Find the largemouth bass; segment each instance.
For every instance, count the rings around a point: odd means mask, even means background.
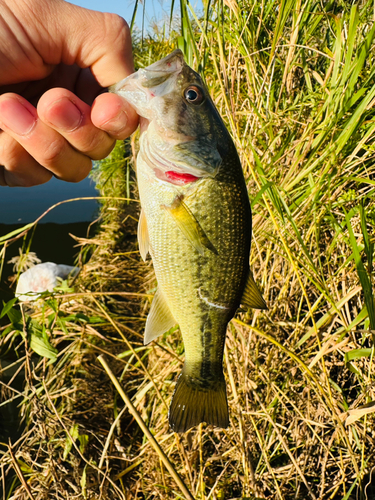
[[[202,422],[225,428],[229,422],[226,388],[222,364],[227,325],[241,302],[244,307],[267,308],[249,270],[249,258],[251,234],[251,209],[241,166],[234,144],[199,75],[186,64],[181,51],[177,50],[165,58],[133,74],[110,89],[124,97],[140,114],[140,148],[137,160],[137,178],[142,209],[138,229],[139,248],[143,258],[151,254],[158,285],[146,323],[144,343],[148,343],[178,324],[183,338],[185,353],[184,366],[176,385],[169,412],[170,427],[177,432],[183,432]]]

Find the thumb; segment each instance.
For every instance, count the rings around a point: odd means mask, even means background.
[[[61,0],[0,0],[1,5],[10,19],[9,23],[14,32],[14,40],[12,44],[17,48],[21,48],[21,54],[26,56],[26,63],[32,66],[31,74],[40,78],[50,73],[53,66],[63,63],[70,65],[76,64],[82,68],[89,67],[100,85],[106,87],[118,82],[134,71],[133,66],[131,38],[129,28],[125,20],[116,14],[103,13],[83,8]]]
[[[83,8],[64,2],[63,6],[65,22],[59,22],[62,45],[62,62],[69,64],[76,64],[82,68],[89,67],[100,85],[106,87],[118,82],[134,71],[132,52],[132,46],[129,26],[123,18],[115,14],[97,12]]]

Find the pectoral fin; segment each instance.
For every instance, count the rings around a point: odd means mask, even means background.
[[[197,251],[202,255],[205,247],[217,255],[219,254],[216,249],[209,239],[197,220],[191,211],[183,201],[182,196],[177,196],[171,206],[163,205],[162,206],[171,216],[186,237]]]
[[[138,225],[138,231],[137,231],[139,250],[143,261],[146,261],[147,255],[149,251],[149,238],[146,217],[142,208],[140,215]]]
[[[251,271],[249,271],[249,275],[245,287],[241,301],[241,304],[245,307],[259,309],[268,309],[267,305],[260,292],[255,282]]]
[[[163,295],[160,289],[158,289],[154,297],[146,323],[144,338],[144,343],[145,345],[149,343],[160,335],[166,332],[171,328],[176,325],[176,322],[172,315]]]

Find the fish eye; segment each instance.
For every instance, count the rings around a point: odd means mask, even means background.
[[[196,86],[189,86],[184,92],[184,96],[186,100],[190,103],[195,104],[200,104],[202,103],[204,99],[204,95],[202,89]]]

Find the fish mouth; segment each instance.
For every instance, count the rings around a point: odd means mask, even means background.
[[[114,93],[121,93],[121,91],[129,81],[140,80],[140,84],[147,88],[154,86],[158,86],[172,74],[181,72],[184,66],[186,65],[182,51],[177,49],[164,58],[152,64],[146,68],[141,68],[136,72],[130,75],[116,84],[115,84],[110,87],[110,91]]]
[[[180,49],[176,49],[176,50],[161,60],[157,61],[151,65],[144,69],[139,70],[141,76],[142,84],[147,88],[160,85],[164,80],[168,78],[171,74],[180,73],[184,66],[186,65],[182,51]]]
[[[126,99],[136,110],[139,115],[146,118],[151,118],[149,106],[150,100],[156,97],[160,97],[170,92],[173,88],[176,79],[186,65],[182,51],[177,49],[166,57],[154,63],[146,68],[142,68],[109,88],[109,91],[120,95]]]

